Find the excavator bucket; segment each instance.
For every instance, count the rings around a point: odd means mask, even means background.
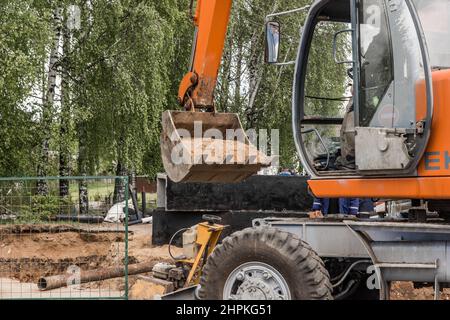
[[[271,159],[257,149],[249,140],[243,129],[237,114],[204,112],[166,111],[162,117],[161,151],[164,167],[169,178],[175,182],[233,183],[242,181],[255,174],[263,168],[271,165]]]

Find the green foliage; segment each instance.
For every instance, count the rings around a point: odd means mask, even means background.
[[[236,0],[234,2],[223,62],[219,78],[219,85],[216,94],[216,100],[219,110],[239,113],[243,123],[247,128],[264,129],[278,129],[280,133],[280,144],[281,166],[288,167],[298,167],[300,163],[294,143],[293,137],[291,115],[292,89],[294,74],[294,66],[277,66],[264,64],[264,30],[265,18],[267,14],[298,8],[310,4],[312,0],[277,0],[273,1],[255,0]],[[335,64],[333,59],[329,35],[340,29],[333,26],[321,29],[322,34],[316,38],[312,54],[309,60],[308,94],[314,94],[319,95],[324,92],[331,97],[342,97],[346,90],[345,66]],[[279,60],[283,62],[291,61],[296,59],[298,45],[300,40],[299,31],[305,20],[307,11],[276,18],[281,24],[281,42]],[[331,113],[335,112],[336,105],[326,104],[315,105],[317,109],[327,110]]]
[[[165,1],[155,4],[144,1],[97,1],[91,17],[87,15],[84,19],[91,19],[95,22],[90,30],[89,34],[81,33],[75,36],[82,45],[75,46],[73,54],[68,57],[68,69],[76,80],[73,87],[75,116],[78,128],[87,131],[87,135],[81,137],[79,142],[90,146],[82,158],[87,164],[78,168],[79,174],[93,174],[99,170],[99,164],[106,159],[136,173],[153,175],[162,168],[159,153],[159,146],[160,117],[163,110],[176,107],[169,104],[176,96],[172,87],[173,81],[172,75],[175,56],[175,24],[180,23],[180,14],[176,8],[177,1]]]
[[[33,173],[35,162],[34,152],[38,141],[39,130],[35,120],[39,110],[39,106],[36,99],[30,98],[36,86],[41,80],[42,70],[46,55],[46,48],[49,42],[50,29],[47,20],[49,15],[40,1],[22,0],[24,1],[2,1],[0,5],[1,18],[0,23],[0,137],[0,176],[23,175]]]
[[[63,82],[63,91],[51,108],[50,151],[48,174],[58,175],[61,164],[60,153],[64,153],[69,163],[64,173],[74,175],[119,174],[133,173],[154,177],[162,170],[159,141],[161,128],[160,119],[163,110],[178,108],[176,100],[179,83],[188,70],[192,44],[193,26],[188,16],[189,0],[163,0],[157,1],[135,0],[61,0],[55,1],[41,0],[1,1],[0,43],[0,176],[35,176],[37,165],[43,161],[39,155],[48,130],[42,123],[44,103],[42,97],[46,89],[49,56],[55,34],[53,15],[57,7],[63,8],[63,21],[68,22],[68,5],[78,5],[81,13],[81,30],[69,30],[63,25],[61,42],[63,51],[57,63],[59,76]],[[280,129],[281,165],[295,165],[299,162],[292,137],[291,120],[291,106],[293,67],[273,67],[264,64],[264,18],[269,13],[300,7],[312,1],[276,0],[235,0],[216,95],[216,103],[219,110],[239,113],[245,126],[249,128]],[[332,95],[340,96],[346,87],[340,72],[324,73],[320,68],[331,64],[329,54],[313,58],[314,79],[308,79],[310,92],[326,90]],[[282,59],[291,60],[295,58],[299,38],[298,30],[306,14],[299,14],[281,19],[283,34]],[[52,212],[52,199],[34,199],[44,218]],[[317,53],[321,53],[326,40],[325,35],[317,45]],[[331,110],[330,106],[315,104],[314,108],[327,108]],[[332,28],[324,33],[334,32]],[[316,81],[325,78],[327,82]]]
[[[31,196],[31,204],[26,206],[22,206],[18,220],[23,223],[28,223],[47,222],[53,217],[59,213],[61,207],[68,206],[71,202],[68,200],[58,198],[60,197],[49,195],[44,196],[40,195]]]
[[[43,96],[46,89],[49,55],[55,35],[53,15],[57,7],[63,8],[64,21],[68,19],[67,5],[78,5],[81,10],[81,30],[68,30],[63,23],[63,51],[58,62],[59,77],[63,79],[65,87],[61,97],[56,96],[57,102],[51,108],[50,154],[48,174],[56,175],[60,164],[57,159],[59,152],[65,152],[70,162],[68,174],[114,174],[119,163],[129,172],[154,176],[162,169],[159,150],[160,117],[163,110],[176,108],[176,96],[179,80],[187,70],[189,58],[192,26],[187,17],[188,0],[166,0],[157,2],[124,0],[66,1],[23,0],[19,1],[5,1],[1,3],[2,18],[0,22],[0,134],[0,176],[28,175],[35,176],[38,163],[44,161],[39,157],[43,140],[48,133],[43,123]],[[64,98],[64,106],[59,105],[59,98]]]

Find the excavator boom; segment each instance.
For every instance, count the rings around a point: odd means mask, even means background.
[[[199,0],[197,4],[196,11],[193,19],[196,29],[194,39],[193,56],[191,70],[184,77],[180,85],[178,97],[178,101],[188,110],[192,108],[214,110],[214,91],[216,86],[218,74],[221,62],[230,15],[232,0]]]
[[[161,150],[164,167],[170,179],[175,182],[239,182],[255,174],[263,168],[269,166],[271,161],[266,155],[260,152],[249,140],[243,129],[242,125],[237,114],[225,113],[217,113],[214,103],[214,95],[225,42],[232,4],[232,0],[198,0],[193,20],[195,25],[195,30],[192,59],[190,71],[183,77],[179,88],[178,101],[185,111],[165,111],[162,118]]]

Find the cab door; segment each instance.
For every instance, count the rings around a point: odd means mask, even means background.
[[[416,10],[410,0],[355,0],[353,8],[353,23],[355,30],[353,42],[353,55],[356,70],[355,81],[355,156],[357,172],[362,175],[415,175],[418,164],[424,153],[430,134],[433,106],[431,72],[426,44]]]

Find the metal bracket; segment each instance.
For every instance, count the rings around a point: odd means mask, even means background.
[[[435,277],[435,285],[434,300],[440,300],[441,298],[441,292],[440,283],[438,278],[438,274],[436,274]],[[438,258],[435,262],[436,268],[437,269],[439,264],[439,260]]]
[[[382,268],[399,268],[418,269],[436,269],[438,268],[437,263],[426,263],[420,264],[400,263],[380,263],[376,264],[377,267]]]
[[[438,278],[438,275],[436,275],[435,280],[434,287],[435,285],[434,296],[434,300],[440,300],[441,298],[441,293],[440,286]]]
[[[390,300],[390,286],[388,282],[384,280],[382,268],[380,267],[381,263],[379,263],[370,243],[369,239],[361,232],[354,230],[351,226],[347,224],[347,226],[355,235],[361,242],[366,250],[372,261],[375,269],[376,275],[377,275],[380,287],[380,300]]]
[[[266,22],[271,20],[270,19],[270,18],[278,16],[286,15],[299,12],[305,11],[310,9],[311,5],[307,5],[307,6],[286,11],[274,13],[267,15],[265,19],[266,19]]]

